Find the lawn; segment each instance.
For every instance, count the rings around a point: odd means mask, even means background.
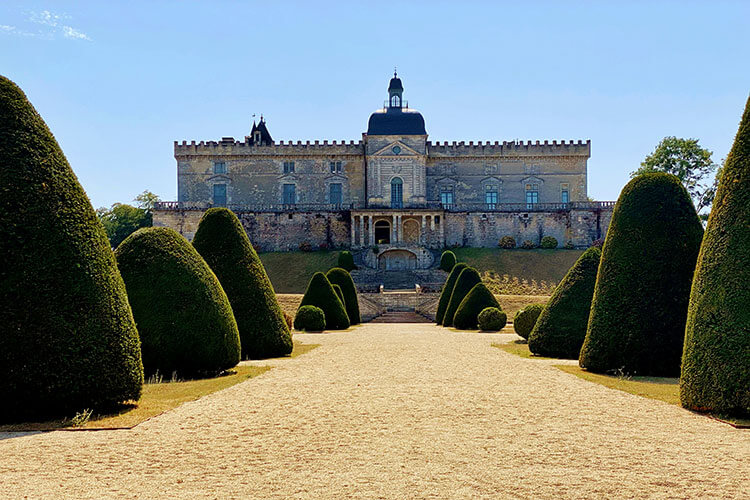
[[[326,251],[321,250],[312,252],[270,252],[258,254],[261,260],[276,292],[282,294],[291,294],[304,293],[309,280],[315,272],[326,272],[337,265],[339,251]]]
[[[491,345],[504,351],[518,356],[523,358],[532,359],[552,359],[535,355],[530,352],[527,341],[521,339],[508,343],[494,343]]]
[[[224,375],[213,378],[172,382],[168,380],[158,383],[144,383],[142,397],[137,404],[123,405],[117,412],[103,415],[95,414],[87,418],[79,418],[80,422],[74,421],[76,417],[42,422],[28,422],[0,425],[0,432],[40,431],[61,430],[131,428],[150,418],[175,408],[186,402],[197,400],[201,397],[225,389],[259,375],[272,368],[267,366],[238,365]],[[304,344],[295,341],[293,351],[290,357],[296,357],[318,347],[318,344]]]
[[[497,248],[457,248],[452,250],[456,254],[458,261],[465,262],[482,273],[486,271],[493,272],[499,275],[506,275],[531,282],[531,280],[558,283],[585,250],[547,249],[537,249],[531,250],[515,249],[509,250]]]

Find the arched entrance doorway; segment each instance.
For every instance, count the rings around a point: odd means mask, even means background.
[[[413,219],[406,219],[403,223],[402,229],[403,231],[403,239],[404,243],[411,245],[416,245],[419,243],[420,235],[420,223]]]
[[[406,250],[389,250],[382,253],[378,258],[378,268],[381,270],[411,270],[416,269],[417,259],[415,254]]]
[[[391,226],[389,222],[384,220],[379,220],[374,223],[375,241],[376,244],[390,244],[391,236]]]

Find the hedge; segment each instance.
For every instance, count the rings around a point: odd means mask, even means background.
[[[461,272],[454,286],[443,320],[443,326],[453,326],[454,317],[457,310],[463,299],[476,284],[481,283],[481,278],[477,270],[471,267],[466,267]]]
[[[540,247],[544,249],[554,249],[558,247],[558,243],[557,239],[551,236],[546,236],[541,239]]]
[[[748,99],[742,120],[732,148],[726,160],[706,229],[693,281],[688,311],[680,387],[681,402],[684,407],[695,410],[750,416],[750,173],[750,99]]]
[[[514,317],[514,331],[520,336],[525,339],[528,339],[530,334],[534,327],[541,313],[545,306],[544,304],[531,304],[522,309],[517,311]]]
[[[439,326],[443,323],[444,315],[450,301],[451,295],[456,282],[462,270],[469,266],[464,263],[457,263],[451,271],[442,289],[436,314],[436,322]]]
[[[498,307],[488,307],[483,309],[478,316],[478,326],[481,331],[498,331],[503,329],[507,322],[507,314]]]
[[[205,260],[216,275],[229,299],[238,326],[241,342],[241,355],[243,359],[256,359],[283,356],[292,353],[292,337],[273,288],[264,268],[245,231],[235,214],[226,208],[210,208],[202,217],[193,240],[193,245]]]
[[[301,302],[300,307],[306,305],[313,305],[323,310],[325,317],[326,328],[333,330],[346,329],[351,325],[343,304],[336,294],[331,284],[324,274],[320,272],[315,272],[311,278]]]
[[[345,308],[351,325],[359,324],[361,321],[357,291],[353,280],[350,274],[345,270],[341,268],[331,268],[326,274],[327,279],[333,284],[339,285],[343,293]]]
[[[490,307],[501,308],[495,297],[484,284],[480,282],[473,286],[469,292],[460,303],[455,313],[453,323],[456,328],[463,330],[473,330],[478,328],[478,316],[484,309]]]
[[[357,267],[354,263],[353,257],[350,251],[343,251],[339,253],[337,266],[347,271],[351,271],[357,269]]]
[[[346,309],[346,303],[343,292],[340,286],[337,284],[332,283],[332,288],[333,286],[334,291],[344,307],[345,311]],[[350,323],[351,325],[351,321],[350,319]]]
[[[325,330],[326,325],[325,320],[325,315],[322,309],[318,307],[310,305],[300,306],[297,312],[294,321],[294,329],[302,331],[310,331],[319,332]]]
[[[528,340],[529,350],[535,354],[548,357],[571,359],[578,359],[581,347],[585,338],[598,267],[601,255],[601,249],[592,246],[582,254],[555,289],[530,334]]]
[[[663,172],[638,175],[625,186],[616,204],[603,247],[586,335],[579,357],[580,366],[590,371],[604,373],[615,370],[641,375],[679,376],[691,283],[703,231],[690,196],[677,177]]]
[[[451,250],[446,250],[441,254],[440,263],[440,267],[443,271],[450,272],[456,264],[457,260],[455,255]]]
[[[143,377],[139,341],[123,283],[103,227],[53,135],[20,88],[8,79],[0,76],[0,257],[0,398],[4,407],[0,419],[11,420],[66,415],[85,409],[103,409],[124,401],[140,399]]]
[[[515,239],[511,236],[503,236],[499,241],[498,246],[504,249],[512,249],[516,247],[516,243]]]
[[[149,374],[159,373],[169,375],[175,372],[181,376],[189,377],[213,375],[236,365],[240,360],[240,339],[237,324],[228,298],[215,275],[200,254],[180,235],[170,228],[152,227],[138,230],[123,241],[115,251],[141,339],[144,370]]]

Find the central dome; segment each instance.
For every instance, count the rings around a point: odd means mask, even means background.
[[[426,135],[425,124],[423,116],[416,110],[405,108],[398,108],[390,107],[383,110],[379,110],[371,114],[368,124],[367,135]]]

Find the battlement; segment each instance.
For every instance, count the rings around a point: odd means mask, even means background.
[[[318,154],[323,155],[362,155],[364,151],[363,141],[330,141],[326,140],[320,141],[280,141],[267,145],[251,145],[248,140],[242,141],[236,140],[232,137],[223,137],[221,141],[185,141],[179,142],[174,140],[174,150],[175,156],[186,155],[216,154],[227,155],[293,155],[297,154],[312,155]]]
[[[561,156],[590,156],[591,140],[554,141],[532,141],[485,141],[453,142],[427,141],[427,150],[429,156],[483,155],[538,155]]]

